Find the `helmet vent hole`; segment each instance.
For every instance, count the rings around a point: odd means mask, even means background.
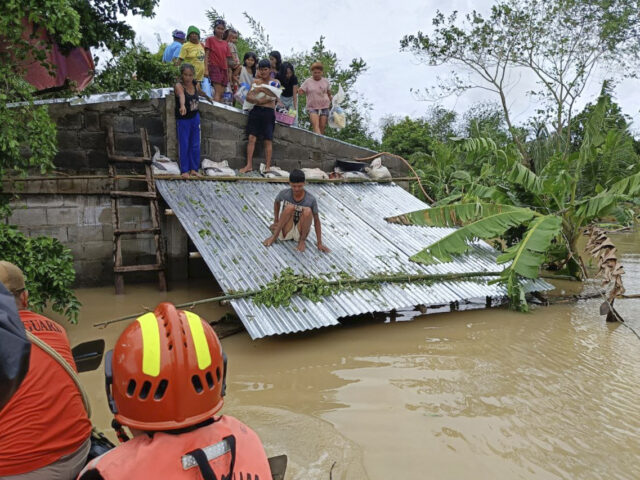
[[[147,381],[146,380],[143,384],[141,389],[139,393],[139,398],[143,400],[147,398],[150,392],[151,388],[151,382]]]
[[[216,373],[217,381],[220,382],[221,378],[221,372],[219,367],[216,368]]]
[[[211,372],[207,372],[205,376],[208,386],[210,390],[213,389],[214,385],[214,382]]]
[[[191,380],[195,390],[197,393],[201,393],[203,390],[203,386],[200,377],[197,375],[193,375]]]
[[[136,387],[136,383],[135,380],[131,379],[128,384],[127,389],[127,394],[130,398],[131,397],[134,395]]]
[[[154,397],[155,400],[161,400],[164,395],[168,385],[168,380],[164,379],[162,380],[161,380],[155,392]]]
[[[168,345],[168,349],[171,350],[173,349],[173,343],[169,343]]]

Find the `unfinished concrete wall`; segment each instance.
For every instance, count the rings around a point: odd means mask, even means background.
[[[49,104],[49,113],[58,126],[59,152],[54,161],[58,173],[72,178],[29,178],[20,189],[15,181],[3,185],[6,193],[20,192],[20,198],[13,203],[15,211],[8,221],[30,236],[47,235],[56,238],[72,250],[77,276],[77,284],[82,286],[105,285],[113,282],[113,229],[111,217],[110,182],[107,175],[106,128],[113,126],[117,153],[140,156],[142,152],[139,129],[146,128],[152,145],[156,145],[171,158],[177,159],[177,150],[173,96],[145,101],[121,101],[76,105],[57,103]],[[274,163],[287,170],[300,167],[319,167],[326,171],[332,170],[336,159],[350,159],[372,155],[371,151],[296,128],[277,125],[274,138]],[[230,167],[239,168],[245,164],[246,146],[245,128],[247,116],[236,109],[202,104],[202,158],[229,161]],[[176,218],[161,216],[170,282],[180,280],[189,276],[188,238]],[[124,264],[156,263],[152,235],[140,235],[136,238],[123,238]],[[133,199],[121,200],[121,228],[130,229],[151,227],[147,202]],[[125,281],[155,279],[155,273],[141,273],[127,276]],[[405,174],[404,168],[392,161],[384,161],[397,174]],[[263,161],[260,141],[254,161],[255,168]],[[143,189],[122,181],[118,189]],[[119,169],[121,173],[132,173],[132,167]]]
[[[82,179],[30,181],[22,190],[19,198],[12,203],[13,211],[8,223],[17,226],[19,230],[29,236],[46,235],[57,239],[72,251],[74,259],[74,267],[77,273],[77,285],[88,286],[110,284],[113,280],[113,228],[111,218],[111,204],[107,179],[94,180]],[[123,239],[123,259],[125,264],[153,263],[155,261],[153,237],[148,234]],[[151,226],[148,204],[128,200],[120,206],[121,227],[127,229],[143,228]],[[146,274],[140,274],[137,279],[153,278]]]
[[[49,112],[58,129],[58,153],[54,160],[56,168],[67,173],[106,173],[108,167],[106,149],[106,127],[113,127],[116,150],[125,155],[141,155],[142,149],[139,132],[140,128],[147,128],[151,145],[158,145],[164,152],[166,148],[166,112],[164,99],[154,99],[147,101],[129,101],[97,103],[74,106],[67,103],[49,104]]]
[[[116,150],[123,155],[140,155],[142,151],[139,133],[139,128],[146,128],[152,145],[157,146],[172,159],[178,159],[178,150],[174,112],[175,104],[173,95],[165,98],[146,101],[125,101],[75,105],[60,103],[49,105],[49,112],[58,127],[59,152],[54,161],[57,168],[67,173],[103,173],[107,171],[106,143],[105,130],[113,126]],[[316,168],[331,172],[337,159],[348,160],[373,155],[372,151],[302,129],[277,124],[274,131],[273,163],[286,170],[303,167]],[[245,130],[247,115],[236,109],[223,106],[201,103],[201,156],[216,161],[227,160],[232,168],[241,168],[246,162],[246,138]],[[392,158],[386,158],[384,162],[396,176],[404,175],[407,171],[402,163]],[[255,169],[264,159],[262,142],[258,142],[254,160]]]

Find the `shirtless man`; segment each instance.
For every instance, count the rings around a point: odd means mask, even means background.
[[[289,240],[298,241],[297,250],[301,252],[305,250],[307,237],[310,231],[312,220],[314,224],[318,250],[327,253],[331,251],[322,243],[321,226],[316,198],[310,193],[305,191],[305,175],[303,171],[295,169],[291,172],[289,178],[290,188],[280,191],[274,202],[274,222],[270,227],[273,234],[262,243],[267,247],[271,245],[277,240]],[[284,201],[284,205],[281,211],[281,205]]]
[[[264,139],[264,150],[267,173],[270,169],[272,154],[272,142],[275,124],[275,106],[280,94],[279,82],[270,80],[270,60],[263,59],[258,63],[257,75],[253,85],[246,98],[244,109],[251,108],[246,128],[248,136],[247,153],[247,164],[238,172],[243,173],[250,172],[253,168],[252,162],[257,138],[261,135]]]

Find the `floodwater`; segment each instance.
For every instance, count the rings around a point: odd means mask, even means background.
[[[502,309],[480,310],[418,316],[409,321],[351,320],[348,325],[296,335],[252,341],[245,332],[221,340],[229,359],[228,393],[223,412],[240,418],[259,432],[269,456],[285,453],[289,456],[288,479],[493,479],[636,479],[640,477],[640,338],[622,324],[607,324],[598,314],[599,299],[574,304],[535,308],[531,314],[518,314]],[[202,281],[178,286],[167,294],[157,293],[153,285],[127,286],[126,296],[114,297],[111,288],[78,290],[83,306],[80,326],[68,328],[72,343],[103,337],[109,349],[127,322],[100,329],[91,328],[93,323],[135,312],[169,298],[174,303],[216,295],[215,288]],[[628,293],[640,293],[640,234],[613,235],[627,273],[624,278]],[[80,376],[91,393],[95,425],[109,432],[110,416],[104,398],[103,368]],[[616,307],[629,326],[640,332],[640,300],[617,300]],[[193,309],[211,322],[229,311],[228,307],[205,306]],[[558,289],[575,289],[577,285],[563,282]]]

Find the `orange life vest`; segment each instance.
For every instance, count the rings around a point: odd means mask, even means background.
[[[97,470],[104,480],[115,480],[125,478],[210,479],[223,480],[272,480],[269,464],[261,442],[257,434],[237,419],[229,416],[215,417],[215,422],[192,431],[176,435],[160,432],[155,433],[152,437],[145,435],[138,436],[89,462],[77,478],[80,480],[90,470]],[[207,468],[212,469],[207,477]]]

